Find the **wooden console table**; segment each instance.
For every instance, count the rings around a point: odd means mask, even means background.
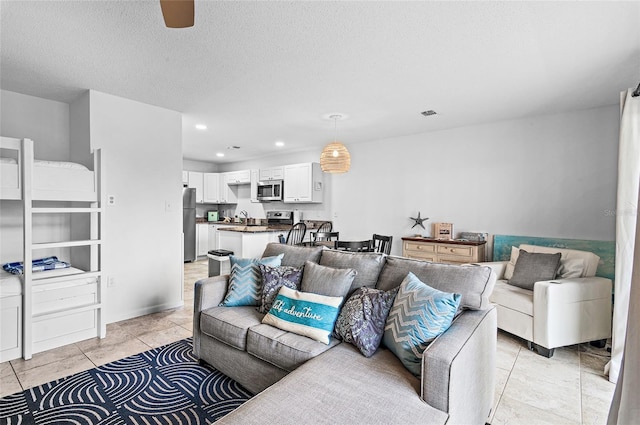
[[[484,262],[485,260],[485,249],[486,241],[468,241],[444,240],[416,237],[403,237],[402,255],[405,257],[440,263],[450,263],[454,264]]]

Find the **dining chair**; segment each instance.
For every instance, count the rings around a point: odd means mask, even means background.
[[[322,232],[320,233],[328,232],[332,232],[332,228],[333,226],[331,221],[327,221],[322,223],[321,224],[317,229],[316,232]]]
[[[372,250],[379,253],[390,254],[393,236],[386,236],[375,234],[374,233],[371,242],[372,246]]]
[[[338,250],[348,251],[355,252],[371,252],[371,240],[357,241],[341,241],[337,240],[335,243],[334,248]]]
[[[313,233],[313,242],[319,242],[339,240],[339,232],[317,232]]]
[[[288,233],[286,238],[285,243],[291,245],[296,245],[301,244],[303,240],[306,233],[306,226],[303,222],[298,222],[292,226]]]

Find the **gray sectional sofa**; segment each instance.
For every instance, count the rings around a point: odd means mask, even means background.
[[[195,286],[193,340],[195,356],[238,382],[256,395],[250,400],[222,419],[220,423],[249,424],[320,424],[484,424],[493,406],[497,322],[496,309],[487,301],[495,282],[495,275],[489,267],[444,265],[375,253],[352,253],[316,248],[295,247],[281,244],[269,244],[262,257],[284,254],[282,265],[301,267],[307,260],[335,268],[351,268],[357,271],[350,292],[363,285],[386,290],[399,286],[410,270],[422,281],[439,290],[461,294],[461,312],[455,319],[450,328],[429,345],[423,355],[421,378],[410,373],[390,350],[382,346],[368,359],[352,345],[332,338],[329,345],[261,323],[263,315],[254,307],[218,307],[226,295],[228,276],[217,276],[198,281]]]

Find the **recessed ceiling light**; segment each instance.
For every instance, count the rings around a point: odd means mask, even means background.
[[[276,141],[275,144],[278,147],[282,147],[286,144],[282,141]]]
[[[224,157],[225,155],[224,153],[220,152],[216,153],[216,156],[219,157]]]
[[[206,130],[207,128],[207,126],[203,124],[196,124],[195,127],[196,129],[201,130]]]

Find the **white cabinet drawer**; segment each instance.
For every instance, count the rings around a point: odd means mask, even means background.
[[[438,248],[438,254],[442,255],[457,256],[467,257],[471,257],[473,253],[473,248],[469,247],[453,245],[439,245]]]
[[[97,295],[98,286],[95,281],[90,283],[83,283],[78,285],[47,288],[34,288],[33,295],[33,303],[32,312],[34,316],[38,315],[72,308],[85,306],[94,304],[98,302],[98,293]]]
[[[435,247],[436,246],[417,242],[405,242],[405,250],[414,252],[425,253],[435,253],[436,251]]]

